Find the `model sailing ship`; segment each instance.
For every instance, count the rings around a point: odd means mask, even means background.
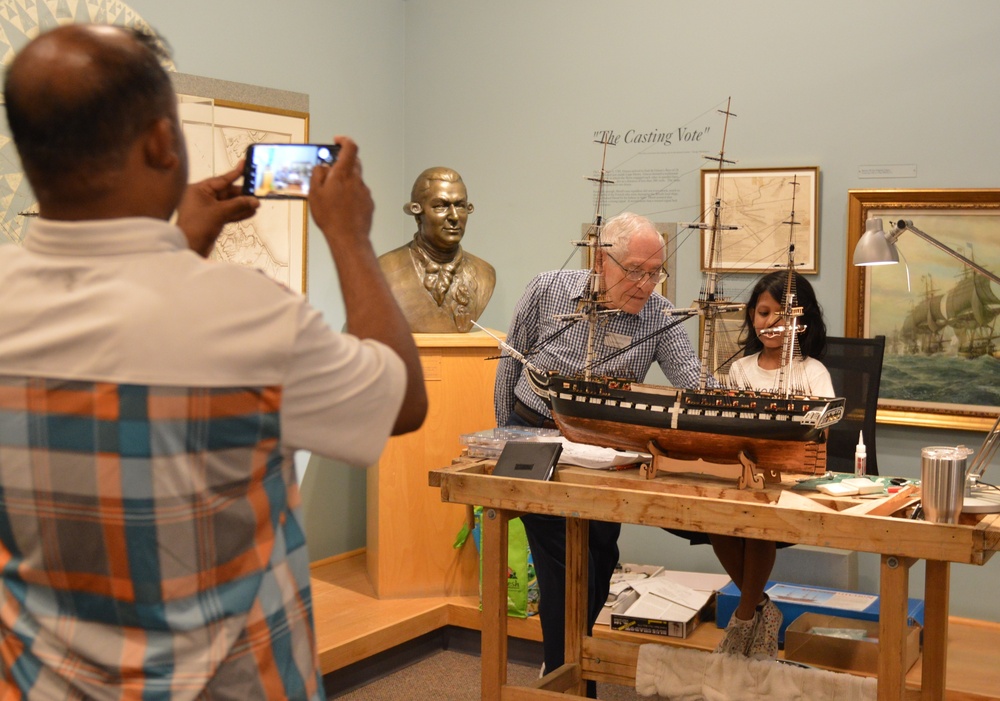
[[[594,349],[602,327],[602,317],[615,311],[600,306],[604,295],[603,273],[594,266],[588,298],[564,321],[589,323],[587,362],[578,376],[537,369],[520,354],[507,347],[507,351],[523,362],[535,392],[547,402],[562,434],[571,441],[627,450],[646,451],[658,456],[716,463],[741,463],[748,469],[759,466],[774,479],[778,472],[825,472],[825,429],[841,419],[845,400],[808,396],[797,392],[790,368],[796,349],[797,318],[802,310],[795,307],[793,286],[786,287],[783,327],[772,329],[776,334],[787,330],[778,388],[763,390],[718,385],[710,373],[707,361],[720,313],[743,309],[723,295],[716,262],[721,251],[720,231],[733,228],[721,223],[721,190],[717,188],[711,224],[699,225],[711,235],[709,269],[699,298],[691,309],[673,309],[672,316],[683,318],[698,315],[704,319],[699,387],[690,389],[642,383],[592,373]],[[587,238],[578,244],[601,248],[601,189],[606,181],[603,161],[598,184],[598,212]],[[717,159],[720,189],[725,161],[725,134],[731,114],[727,103],[722,148]],[[789,283],[794,280],[794,247],[789,245]],[[794,225],[794,200],[790,227]]]

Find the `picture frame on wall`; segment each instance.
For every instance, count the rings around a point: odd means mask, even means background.
[[[190,182],[195,182],[231,170],[245,155],[247,146],[258,143],[306,143],[309,135],[308,95],[176,73],[171,73],[171,79],[178,97],[178,111],[187,146]],[[257,269],[299,294],[306,291],[308,211],[303,201],[265,199],[252,218],[224,226],[211,255],[211,259]]]
[[[794,252],[797,271],[804,274],[818,273],[818,193],[819,167],[803,167],[742,169],[723,169],[708,169],[701,170],[701,222],[709,227],[714,223],[716,199],[720,201],[717,258],[712,266],[712,233],[709,228],[703,229],[701,239],[701,269],[743,273],[764,272],[787,266],[790,235],[795,245]]]
[[[911,232],[903,232],[896,244],[900,260],[899,265],[854,266],[853,254],[868,219],[881,218],[883,230],[889,232],[896,220],[911,220],[915,227],[990,271],[1000,270],[1000,189],[931,189],[927,190],[851,190],[848,194],[848,217],[845,336],[866,338],[884,334],[887,340],[881,380],[878,419],[881,423],[968,430],[990,430],[1000,411],[1000,291],[995,284]]]

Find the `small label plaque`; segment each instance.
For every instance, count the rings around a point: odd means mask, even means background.
[[[916,164],[897,164],[895,165],[862,165],[858,167],[858,178],[915,178],[917,175],[917,168]]]

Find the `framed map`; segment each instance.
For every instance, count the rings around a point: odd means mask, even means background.
[[[189,154],[190,181],[194,182],[231,169],[243,158],[248,145],[256,143],[305,143],[308,139],[308,113],[267,107],[181,93],[179,97],[179,111]],[[305,292],[307,211],[305,202],[290,200],[261,200],[261,206],[251,219],[226,226],[219,238],[211,257],[226,262],[256,268],[300,294]]]
[[[715,203],[719,201],[717,240],[713,243],[711,229],[702,229],[702,270],[729,272],[769,271],[787,266],[790,244],[794,242],[794,260],[799,273],[818,273],[818,166],[797,168],[735,169],[723,170],[720,178],[718,169],[705,169],[701,171],[702,222],[709,227],[716,222]]]

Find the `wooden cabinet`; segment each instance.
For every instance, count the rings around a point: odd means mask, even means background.
[[[494,428],[493,392],[498,353],[498,342],[483,331],[465,334],[413,334],[421,355],[429,403],[428,417],[420,431],[391,438],[377,465],[369,468],[367,478],[367,570],[379,599],[478,594],[478,556],[471,537],[461,550],[452,546],[472,507],[442,502],[440,490],[428,486],[428,472],[452,461],[461,451],[460,435]]]

